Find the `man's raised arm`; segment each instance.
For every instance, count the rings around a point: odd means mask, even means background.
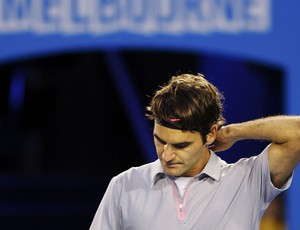
[[[300,116],[272,116],[274,117],[269,117],[241,123],[233,124],[225,126],[218,131],[217,137],[212,150],[217,152],[225,150],[231,147],[235,142],[246,139],[265,140],[272,142],[268,152],[268,160],[272,181],[277,188],[281,187],[286,181],[300,161]]]

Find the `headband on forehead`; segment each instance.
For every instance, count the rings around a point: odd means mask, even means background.
[[[171,115],[168,119],[168,120],[159,119],[155,119],[155,122],[160,125],[165,127],[173,129],[189,131],[193,131],[200,132],[200,130],[196,128],[188,128],[183,126],[180,118],[176,118],[172,116]]]
[[[155,122],[160,125],[173,129],[175,129],[184,130],[184,129],[180,122],[181,120],[178,118],[173,117],[169,117],[167,121],[165,120],[156,119]]]
[[[163,121],[165,120],[160,120],[156,119],[155,122],[160,125],[171,129],[181,129],[181,130],[183,129],[180,124],[175,124],[171,122]]]

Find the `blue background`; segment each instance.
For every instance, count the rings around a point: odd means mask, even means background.
[[[219,56],[226,56],[230,58],[252,60],[258,63],[263,63],[267,65],[279,66],[284,72],[284,112],[287,114],[300,114],[300,67],[299,63],[300,57],[300,1],[292,0],[287,2],[281,1],[272,1],[272,27],[268,32],[260,33],[252,33],[248,32],[236,33],[225,33],[217,32],[203,35],[199,34],[159,35],[140,35],[123,32],[114,33],[109,35],[105,35],[93,36],[88,34],[78,35],[64,35],[58,34],[40,35],[29,33],[5,34],[0,34],[0,63],[4,64],[33,57],[78,51],[83,51],[87,49],[99,50],[108,49],[116,50],[124,48],[129,49],[153,49],[174,50],[186,52],[199,52]],[[289,229],[293,230],[300,226],[299,210],[300,204],[300,199],[299,195],[300,187],[300,170],[299,166],[295,173],[292,188],[288,191],[287,204],[287,213]]]

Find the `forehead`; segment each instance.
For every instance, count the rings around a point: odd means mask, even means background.
[[[192,131],[186,131],[175,129],[170,128],[160,125],[159,124],[155,122],[154,125],[154,129],[153,134],[161,139],[166,142],[173,143],[177,143],[189,141],[190,142],[199,141],[201,140],[200,133],[195,131],[191,132]]]

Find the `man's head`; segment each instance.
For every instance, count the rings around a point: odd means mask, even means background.
[[[217,88],[205,79],[203,75],[182,74],[171,78],[169,82],[158,90],[156,92],[147,108],[148,113],[147,116],[150,119],[163,126],[175,129],[200,132],[203,142],[206,143],[206,135],[209,133],[212,126],[216,124],[219,128],[224,124],[225,120],[222,115],[223,108],[222,107],[222,101],[223,97]]]

